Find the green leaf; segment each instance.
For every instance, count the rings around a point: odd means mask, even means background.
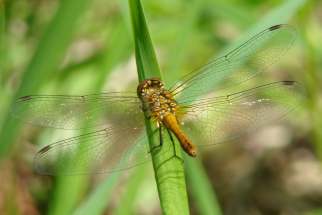
[[[152,44],[151,38],[149,33],[143,11],[140,1],[133,0],[129,0],[130,6],[131,17],[134,35],[135,51],[136,60],[138,73],[139,77],[139,82],[149,78],[156,77],[161,78],[160,70]]]
[[[141,197],[139,196],[140,192],[140,186],[144,180],[145,175],[146,177],[145,165],[141,165],[141,166],[136,168],[136,170],[129,178],[129,182],[126,187],[125,191],[122,196],[119,202],[123,205],[120,207],[116,207],[116,209],[113,213],[113,214],[118,215],[122,215],[129,214],[129,215],[133,214],[133,208],[136,197]]]
[[[188,182],[194,201],[194,202],[197,207],[200,214],[205,215],[220,215],[221,213],[220,207],[215,194],[214,190],[202,165],[199,160],[188,158],[185,160],[187,167],[186,169],[187,173]]]
[[[2,82],[1,78],[2,78],[5,68],[5,63],[6,55],[5,48],[6,44],[5,37],[5,9],[3,1],[1,4],[0,2],[0,54],[1,52],[0,61],[0,83]]]
[[[240,44],[251,36],[265,28],[268,27],[278,24],[288,23],[290,20],[301,7],[305,2],[307,0],[290,0],[288,1],[287,1],[283,4],[270,11],[267,15],[262,18],[257,22],[241,36],[240,36],[236,42],[230,44],[225,50],[228,50]]]
[[[189,2],[191,3],[184,5],[188,8],[184,11],[185,17],[181,25],[176,27],[176,31],[178,36],[175,40],[174,46],[170,48],[174,51],[168,54],[170,55],[169,60],[169,67],[166,68],[166,72],[167,76],[165,78],[165,82],[170,86],[178,80],[183,62],[186,57],[187,53],[187,47],[189,47],[193,34],[196,33],[196,26],[197,22],[200,17],[204,4],[204,2],[199,0],[193,0]]]
[[[195,161],[191,161],[191,159],[186,159],[186,163],[187,177],[189,179],[188,183],[196,202],[200,214],[221,214],[216,198],[202,166]],[[301,7],[305,1],[303,0],[295,0],[297,1],[290,0],[281,5],[270,12],[260,20],[250,29],[227,47],[220,53],[223,54],[228,50],[230,50],[234,47],[236,47],[251,36],[263,29],[267,26],[271,26],[275,24],[282,23],[287,23],[291,17],[295,15],[295,14]]]
[[[175,149],[178,156],[180,156],[181,152],[177,142],[174,143],[174,148],[166,138],[160,150],[154,153],[154,148],[159,145],[158,139],[154,137],[155,126],[150,123],[150,121],[146,120],[146,128],[149,139],[149,144],[151,152],[160,202],[164,214],[189,214],[186,186],[184,174],[183,164],[182,160],[175,157],[173,157],[173,150],[169,150],[169,147]],[[155,77],[161,77],[159,68],[150,36],[148,30],[142,7],[140,0],[129,0],[130,10],[134,35],[135,51],[136,60],[139,79],[141,81],[148,78]]]
[[[91,194],[76,210],[73,214],[78,215],[84,215],[91,214],[93,215],[98,214],[102,214],[106,207],[112,196],[112,191],[114,187],[117,183],[120,175],[120,171],[115,173],[110,175],[109,174],[107,179],[96,188]]]
[[[15,95],[17,97],[37,92],[42,84],[46,83],[58,68],[62,60],[72,38],[74,32],[78,26],[79,19],[84,13],[90,1],[88,0],[68,0],[64,1],[61,1],[60,5],[56,13],[41,40],[35,53],[22,78],[21,84]],[[11,116],[7,114],[8,115],[0,131],[1,140],[0,149],[0,157],[5,156],[14,142],[15,135],[19,130],[20,124],[12,120]]]
[[[93,83],[93,90],[98,93],[101,91],[110,72],[116,66],[122,61],[124,57],[128,57],[131,49],[127,48],[130,46],[130,42],[126,35],[128,35],[126,27],[123,19],[119,18],[120,21],[115,23],[112,27],[111,37],[108,37],[109,41],[104,42],[112,45],[107,45],[95,66],[95,74],[97,77],[97,81]],[[70,214],[74,209],[76,203],[79,199],[81,194],[87,186],[88,181],[88,177],[84,176],[76,176],[78,175],[70,177],[60,176],[58,185],[55,190],[54,201],[53,205],[51,207],[51,214]],[[95,189],[74,212],[74,214],[102,214],[109,203],[113,188],[117,183],[120,173],[119,172],[112,174],[108,174],[105,180],[98,186]],[[94,119],[90,121],[85,120],[84,124],[87,125],[96,120]],[[83,134],[89,132],[89,128],[85,129]],[[96,118],[101,116],[99,112],[97,112]]]

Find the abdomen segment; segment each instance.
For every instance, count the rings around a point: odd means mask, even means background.
[[[186,153],[191,156],[194,157],[196,156],[197,152],[196,148],[188,138],[185,134],[180,128],[177,121],[176,117],[172,114],[167,114],[163,119],[163,124],[174,133],[179,142],[180,142],[181,146]]]

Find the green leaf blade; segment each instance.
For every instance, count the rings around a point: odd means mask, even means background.
[[[167,150],[168,146],[174,148],[177,156],[180,156],[180,148],[177,141],[172,147],[169,139],[165,140],[161,150],[157,153],[153,153],[154,148],[159,145],[158,138],[154,138],[154,132],[156,128],[149,120],[146,120],[146,128],[149,139],[149,144],[151,152],[160,201],[162,210],[164,214],[189,214],[189,211],[184,173],[183,161],[173,156],[172,150]],[[129,3],[131,15],[135,47],[135,52],[139,81],[142,81],[148,78],[155,77],[161,78],[161,74],[147,26],[144,15],[143,9],[140,0],[129,0]]]

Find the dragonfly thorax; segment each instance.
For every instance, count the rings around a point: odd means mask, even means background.
[[[177,106],[177,104],[172,95],[169,91],[164,88],[164,84],[157,78],[152,78],[143,81],[138,85],[137,92],[139,98],[140,98],[143,105],[143,109],[147,115],[152,117],[160,122],[161,122],[166,115],[171,114],[175,115]]]

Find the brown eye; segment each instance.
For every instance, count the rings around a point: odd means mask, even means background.
[[[172,98],[170,94],[169,93],[165,93],[164,96],[169,99],[171,99]]]

